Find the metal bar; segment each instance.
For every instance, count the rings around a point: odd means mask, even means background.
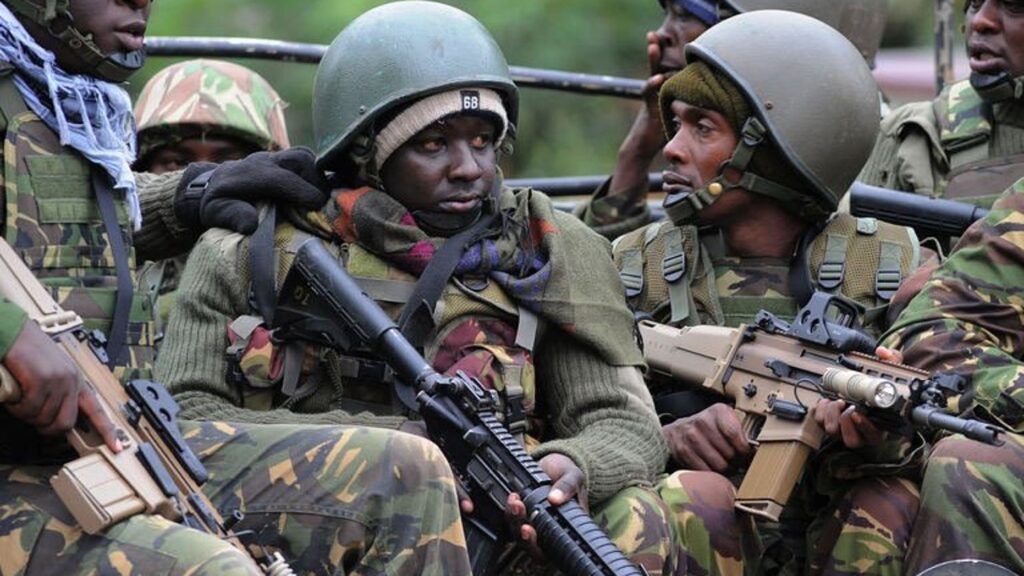
[[[505,180],[507,185],[514,188],[530,187],[543,192],[550,197],[571,196],[589,196],[609,177],[605,175],[589,175],[587,176],[556,177],[522,178]],[[650,191],[661,191],[663,182],[661,173],[652,173],[648,174]]]
[[[147,54],[153,56],[247,58],[317,64],[328,47],[321,44],[304,43],[252,38],[196,37],[147,37],[145,44]],[[645,81],[619,77],[576,73],[553,70],[511,66],[510,70],[514,81],[524,87],[635,99],[639,99]]]

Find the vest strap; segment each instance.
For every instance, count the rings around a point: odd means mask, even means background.
[[[114,258],[117,283],[117,289],[110,336],[107,344],[108,364],[110,368],[127,363],[127,359],[123,357],[128,349],[125,345],[134,289],[128,262],[128,252],[123,231],[118,222],[113,196],[114,192],[107,176],[95,168],[92,172],[92,184],[97,200],[106,234],[109,239],[111,251]]]
[[[848,238],[843,235],[835,234],[827,234],[825,253],[823,260],[819,267],[817,282],[820,287],[826,290],[834,290],[841,286],[845,275],[845,260],[848,244]]]
[[[882,240],[879,244],[879,266],[876,272],[875,287],[875,293],[878,298],[886,302],[892,299],[902,280],[901,263],[902,249],[899,244]]]
[[[682,230],[678,227],[673,227],[666,232],[666,254],[662,262],[662,273],[668,287],[671,310],[671,317],[670,322],[674,325],[688,318],[691,312],[689,301],[689,288],[686,275],[687,265],[682,239]]]
[[[625,251],[622,257],[623,264],[619,274],[622,282],[625,288],[625,294],[627,298],[634,298],[638,296],[642,293],[644,285],[643,264],[642,250],[637,248]]]

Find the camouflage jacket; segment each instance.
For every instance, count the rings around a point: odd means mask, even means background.
[[[934,196],[939,196],[989,206],[1002,190],[1024,175],[1024,103],[1017,101],[1002,103],[992,106],[985,104],[966,80],[948,86],[934,101],[910,103],[892,111],[883,119],[879,136],[871,156],[859,176],[859,180],[869,184]]]
[[[4,131],[3,169],[0,211],[4,225],[4,237],[65,308],[76,311],[83,319],[87,329],[109,330],[113,311],[117,284],[114,260],[92,186],[90,165],[80,154],[59,144],[58,136],[26,107],[7,70],[0,70],[0,125]],[[158,252],[174,249],[176,242],[189,242],[188,233],[177,226],[173,216],[173,197],[180,173],[157,177],[140,177],[138,183],[147,227],[135,236],[149,246],[159,247]],[[132,302],[126,343],[129,347],[129,367],[144,369],[151,365],[153,337],[150,312],[144,299],[136,296]],[[136,260],[136,251],[123,206],[117,203],[116,210],[122,234],[128,241],[128,267],[133,271]]]
[[[603,357],[553,326],[537,331],[533,362],[524,361],[520,345],[513,345],[521,318],[513,301],[492,282],[482,287],[467,279],[450,282],[439,310],[440,317],[423,353],[437,366],[495,358],[494,362],[467,367],[506,392],[512,373],[524,388],[523,408],[544,423],[533,431],[541,442],[532,451],[537,456],[556,451],[570,456],[586,474],[591,501],[601,501],[628,485],[649,484],[664,467],[665,451],[649,395],[636,366],[611,366]],[[212,229],[197,243],[184,274],[156,370],[159,379],[174,392],[183,410],[182,417],[263,423],[303,422],[398,427],[407,419],[390,404],[390,383],[379,379],[371,384],[354,377],[353,359],[318,350],[306,350],[301,357],[327,360],[314,388],[288,397],[274,374],[274,350],[243,356],[241,363],[245,381],[227,378],[231,369],[224,352],[232,346],[228,328],[255,313],[248,294],[252,278],[249,237]],[[392,315],[398,311],[391,288],[374,294],[383,283],[412,285],[414,278],[391,267],[356,244],[335,246],[347,268]],[[275,236],[279,278],[283,278],[289,266],[288,253],[297,248],[295,229],[282,223]],[[468,347],[447,347],[449,341],[468,343]]]
[[[982,418],[1002,424],[1017,432],[1024,432],[1024,308],[1021,295],[1024,278],[1024,185],[1023,180],[1018,182],[997,202],[988,216],[968,229],[947,261],[933,273],[929,281],[898,318],[882,343],[903,351],[905,362],[929,370],[955,371],[965,376],[969,383],[966,393],[951,400],[949,408],[953,412]]]

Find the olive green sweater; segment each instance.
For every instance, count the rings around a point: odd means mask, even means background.
[[[341,397],[341,377],[326,377],[314,394],[289,407],[260,411],[243,408],[242,391],[225,381],[228,367],[224,352],[228,345],[226,325],[239,316],[252,313],[247,300],[251,278],[247,237],[219,230],[210,230],[197,243],[184,273],[156,368],[156,376],[172,390],[181,408],[181,418],[269,424],[274,423],[341,424],[396,428],[405,420],[401,417],[347,412]],[[626,486],[649,485],[663,469],[667,454],[651,399],[637,367],[614,367],[574,339],[553,330],[535,348],[539,400],[548,408],[550,428],[556,440],[541,444],[533,453],[536,458],[556,451],[570,457],[585,473],[591,502],[600,502]]]

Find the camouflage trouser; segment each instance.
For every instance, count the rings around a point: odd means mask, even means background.
[[[246,515],[234,530],[254,530],[260,543],[281,551],[299,574],[469,574],[469,568],[452,476],[439,450],[430,442],[408,435],[364,428],[315,426],[245,426],[216,423],[182,423],[186,437],[211,474],[203,490],[222,514],[238,509]],[[5,575],[30,574],[240,574],[238,554],[216,539],[157,518],[138,516],[117,525],[98,536],[83,535],[46,482],[55,468],[0,467],[0,573]]]
[[[754,574],[762,550],[754,524],[749,515],[737,512],[734,508],[736,491],[731,481],[724,476],[712,472],[678,471],[660,480],[657,486],[658,493],[669,507],[676,543],[679,548],[686,551],[685,562],[678,573],[704,575],[731,575]]]
[[[1024,436],[1009,433],[1003,446],[991,446],[958,436],[945,438],[936,444],[927,462],[921,489],[921,508],[913,532],[907,558],[908,573],[915,573],[947,560],[970,558],[987,560],[1010,568],[1017,573],[1024,572]]]
[[[856,482],[837,504],[822,512],[812,522],[818,529],[787,525],[798,520],[799,516],[782,516],[785,531],[807,534],[810,563],[806,569],[788,564],[781,568],[785,571],[803,574],[872,574],[890,576],[902,575],[902,562],[917,504],[917,493],[912,483],[899,480],[870,478]],[[711,472],[679,471],[663,479],[658,486],[659,492],[672,511],[678,548],[687,551],[687,574],[728,575],[776,573],[780,568],[766,559],[768,535],[780,530],[779,524],[754,520],[752,516],[735,510],[736,489],[730,478]]]
[[[871,477],[856,482],[831,509],[830,513],[818,516],[812,523],[808,545],[809,566],[807,574],[870,574],[898,576],[904,574],[904,561],[920,500],[918,488],[914,482],[896,477]]]

